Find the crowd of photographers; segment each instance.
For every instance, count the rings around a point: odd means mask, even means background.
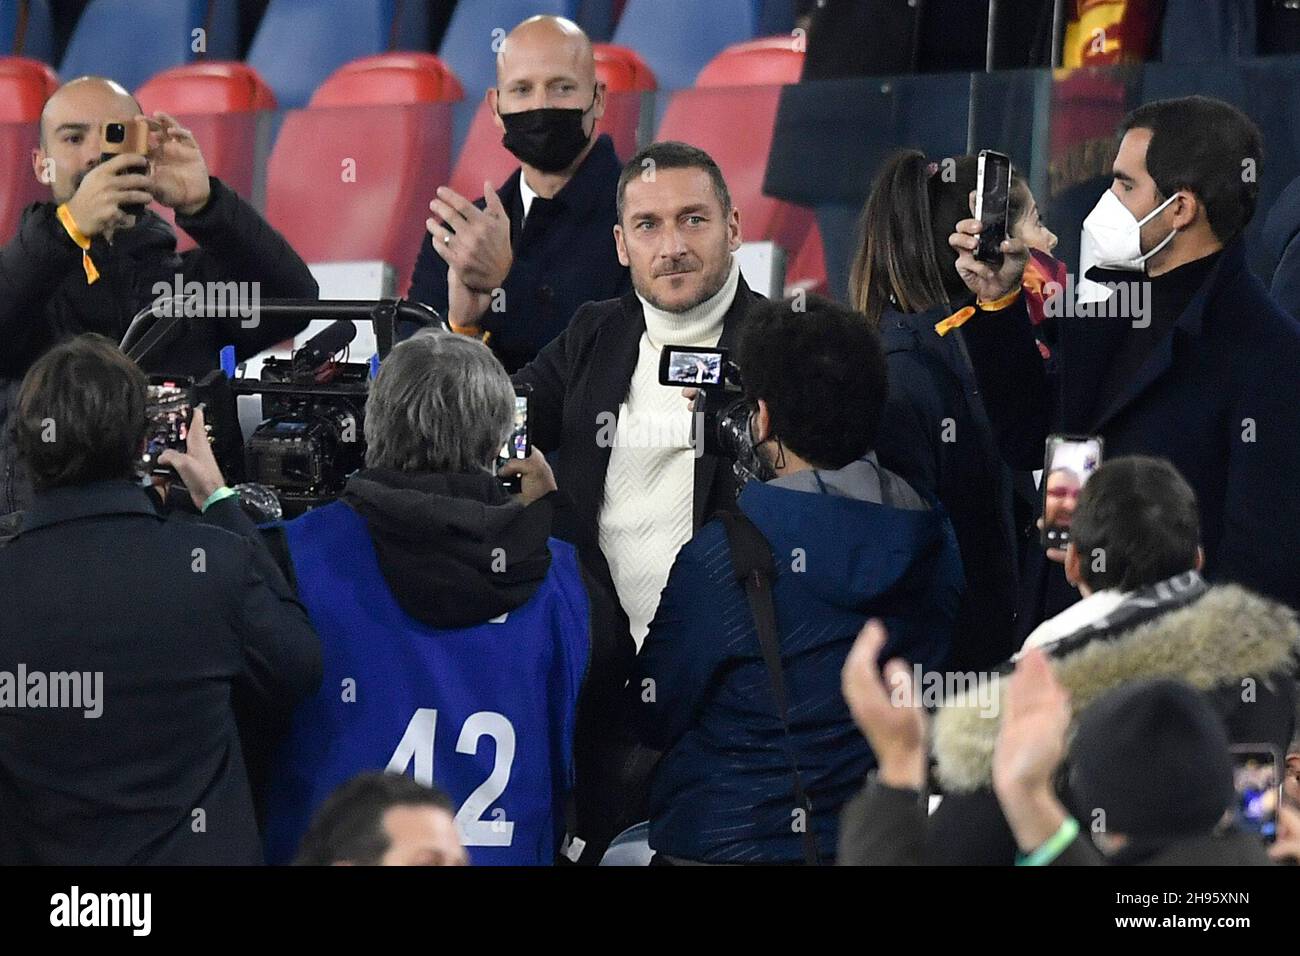
[[[197,321],[143,370],[116,346],[160,277],[262,282],[264,297],[315,298],[316,287],[300,258],[249,205],[209,175],[193,137],[168,116],[154,119],[149,159],[101,160],[100,123],[135,119],[135,101],[109,80],[73,80],[47,103],[34,168],[54,162],[53,201],[32,207],[0,256],[0,465],[4,470],[0,553],[0,861],[33,863],[588,864],[623,854],[659,865],[775,863],[1266,863],[1300,858],[1296,729],[1300,573],[1286,546],[1300,531],[1300,504],[1286,484],[1300,469],[1300,329],[1245,266],[1241,232],[1254,213],[1260,135],[1240,111],[1198,96],[1142,106],[1122,124],[1112,185],[1083,226],[1087,279],[1150,290],[1144,314],[1078,318],[1058,299],[1065,270],[1025,181],[1011,172],[1005,242],[980,250],[979,161],[900,152],[882,167],[864,211],[848,307],[810,294],[772,302],[748,289],[736,259],[744,221],[714,160],[685,143],[652,143],[622,165],[594,128],[604,105],[587,38],[566,20],[525,20],[503,43],[490,104],[520,170],[477,202],[438,188],[412,290],[451,325],[409,335],[382,359],[364,402],[364,462],[331,502],[285,522],[253,523],[196,408],[185,445],[161,453],[172,480],[141,478],[149,371],[203,376],[228,344],[241,360],[302,329]],[[1045,443],[1062,434],[1096,438],[1106,458],[1086,482],[1042,465]],[[152,212],[123,210],[151,200],[173,207],[199,248],[177,256],[172,230]],[[527,395],[529,454],[500,463],[517,427],[516,394]],[[1044,548],[1044,524],[1069,529],[1067,547]],[[666,384],[674,349],[691,375]]]

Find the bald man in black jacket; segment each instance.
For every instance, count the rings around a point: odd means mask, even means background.
[[[89,330],[120,341],[136,314],[159,298],[194,282],[211,291],[217,283],[233,292],[244,312],[219,319],[190,318],[181,338],[144,361],[147,371],[199,377],[218,366],[221,347],[232,344],[240,361],[298,333],[307,324],[261,321],[248,307],[268,298],[318,298],[318,286],[303,260],[254,208],[209,173],[194,137],[164,113],[153,119],[149,159],[127,153],[102,163],[101,123],[108,121],[130,124],[141,112],[135,100],[118,84],[102,78],[81,78],[66,84],[47,101],[41,120],[41,147],[33,152],[33,172],[51,188],[52,201],[34,204],[25,211],[17,234],[0,249],[0,486],[0,514],[22,509],[30,502],[30,487],[15,458],[6,427],[19,380],[34,361],[55,343]],[[155,200],[176,210],[176,223],[193,237],[200,247],[177,254],[175,232],[154,211],[131,209]]]

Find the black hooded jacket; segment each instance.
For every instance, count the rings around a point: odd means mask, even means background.
[[[341,499],[365,518],[386,581],[404,612],[432,627],[455,628],[471,626],[516,609],[528,601],[546,576],[552,558],[546,544],[550,533],[551,502],[545,499],[529,507],[520,507],[491,476],[480,474],[414,474],[382,469],[362,472],[349,481]]]

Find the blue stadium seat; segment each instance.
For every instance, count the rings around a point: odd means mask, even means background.
[[[48,0],[0,0],[0,55],[17,55],[49,62],[53,55],[53,33]]]
[[[791,32],[795,24],[795,0],[754,0],[757,18],[756,30],[759,36],[771,36]]]
[[[518,23],[532,15],[547,14],[563,16],[574,19],[578,11],[579,0],[474,0],[458,3],[444,36],[439,54],[462,82],[468,99],[477,101],[487,89],[496,84],[494,42],[513,29]]]
[[[657,77],[660,89],[675,90],[691,87],[697,75],[707,62],[727,46],[756,37],[759,19],[756,0],[710,0],[706,5],[694,0],[628,0],[614,35],[614,43],[634,49],[645,59]]]
[[[245,60],[270,84],[282,109],[305,107],[316,87],[335,70],[351,60],[392,50],[428,50],[428,8],[424,0],[271,0]]]
[[[237,0],[91,0],[78,21],[60,66],[61,75],[67,79],[82,75],[102,75],[116,80],[129,89],[135,89],[154,74],[168,68],[201,59],[230,59],[236,55],[238,45]],[[193,30],[204,28],[204,50],[196,53]]]
[[[575,19],[594,43],[608,42],[612,36],[618,19],[619,7],[615,0],[580,0]]]

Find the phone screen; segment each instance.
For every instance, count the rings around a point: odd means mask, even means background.
[[[1000,264],[1003,257],[999,247],[1007,237],[1011,170],[1011,164],[1008,156],[989,150],[984,150],[979,153],[976,203],[975,216],[983,223],[975,258],[981,261]]]
[[[151,470],[158,470],[157,458],[167,448],[184,451],[192,414],[192,402],[188,385],[173,380],[147,385],[146,416],[148,424],[143,462]]]
[[[1070,528],[1080,494],[1087,481],[1100,465],[1102,456],[1102,439],[1097,436],[1051,435],[1047,441],[1042,480],[1042,542],[1044,547],[1064,549],[1070,541]]]
[[[517,388],[515,396],[515,407],[512,431],[499,452],[497,463],[497,470],[512,459],[527,459],[532,452],[528,432],[528,393]],[[510,493],[518,493],[521,488],[521,478],[517,475],[499,479],[504,486]]]
[[[1281,797],[1281,765],[1276,753],[1264,745],[1241,745],[1232,747],[1235,796],[1234,809],[1234,821],[1240,829],[1260,835],[1267,843],[1276,839],[1278,803]]]
[[[515,408],[513,429],[510,436],[502,447],[499,458],[503,462],[512,458],[521,459],[527,459],[531,451],[528,436],[528,395],[515,394]]]

